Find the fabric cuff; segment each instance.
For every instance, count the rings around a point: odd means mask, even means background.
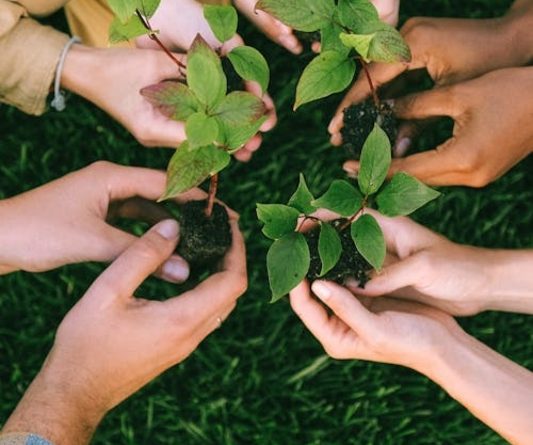
[[[8,33],[0,38],[0,79],[0,101],[15,106],[27,114],[42,115],[46,109],[46,100],[53,82],[58,61],[64,47],[69,40],[69,36],[50,27],[42,25],[30,18],[22,18],[16,26]]]

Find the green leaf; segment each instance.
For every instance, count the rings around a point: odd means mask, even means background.
[[[263,94],[268,89],[270,74],[270,70],[267,61],[259,51],[254,48],[247,46],[238,46],[231,51],[227,56],[237,73],[245,80],[258,82],[261,87]]]
[[[408,46],[399,32],[394,27],[382,22],[368,22],[359,33],[362,34],[375,34],[371,42],[368,53],[368,60],[376,62],[392,63],[395,62],[409,62],[411,59],[411,53]]]
[[[199,185],[209,177],[217,173],[226,167],[230,161],[230,155],[224,151],[211,145],[194,150],[190,150],[187,140],[176,151],[168,165],[166,190],[164,194],[159,200],[160,201],[172,198]]]
[[[304,214],[308,215],[312,213],[318,209],[310,203],[315,200],[314,198],[311,192],[310,192],[306,183],[304,175],[300,173],[299,178],[299,184],[297,189],[290,199],[288,205],[297,209]]]
[[[274,242],[267,253],[267,267],[270,286],[272,293],[272,303],[279,300],[297,286],[305,277],[309,269],[310,263],[310,255],[308,246],[304,236],[301,233],[293,232]]]
[[[205,146],[213,143],[217,138],[219,134],[219,126],[217,121],[215,118],[208,116],[203,112],[200,111],[191,115],[187,120],[185,129],[190,148],[192,149]]]
[[[158,8],[160,4],[160,0],[137,0],[138,4],[138,8],[143,15],[148,18],[151,18],[154,14]]]
[[[367,61],[369,60],[369,55],[370,47],[371,43],[375,36],[375,34],[352,34],[340,33],[340,39],[343,44],[344,45],[349,48],[354,48],[361,57]]]
[[[318,249],[322,265],[321,271],[319,277],[322,277],[332,269],[333,269],[338,262],[342,254],[342,245],[340,237],[336,229],[329,224],[321,222],[321,226],[319,238]]]
[[[300,212],[294,208],[280,204],[257,204],[257,213],[258,219],[264,223],[262,231],[266,237],[276,240],[296,230],[298,218],[300,216]]]
[[[321,29],[331,21],[335,10],[335,4],[333,0],[300,0],[296,1],[284,0],[260,0],[256,5],[256,9],[262,10],[272,15],[290,27],[300,31],[311,32]]]
[[[401,172],[394,175],[392,179],[378,195],[376,199],[381,213],[390,217],[399,216],[405,216],[410,214],[426,204],[440,196],[440,193],[427,186],[415,178],[405,173]]]
[[[344,55],[335,51],[326,51],[317,56],[305,69],[298,83],[296,94],[295,110],[302,105],[311,101],[325,97],[343,90],[352,83],[356,68],[355,62]]]
[[[358,218],[351,226],[351,235],[356,247],[359,252],[371,266],[378,270],[382,268],[385,259],[386,251],[386,246],[383,233],[379,225],[374,217],[368,214],[365,214]]]
[[[343,27],[348,28],[350,31],[357,32],[361,26],[369,22],[378,21],[379,17],[377,10],[371,2],[367,0],[339,0],[338,7],[339,20]]]
[[[200,101],[209,108],[213,108],[220,103],[226,94],[227,88],[227,81],[222,68],[221,62],[216,52],[212,50],[202,37],[198,33],[188,53],[187,64],[187,82],[189,87]]]
[[[201,109],[201,105],[189,88],[182,83],[174,81],[163,81],[163,82],[143,88],[140,92],[150,103],[164,115],[177,121],[185,121],[193,114],[197,112]]]
[[[349,183],[343,180],[334,180],[324,195],[318,199],[311,202],[313,206],[330,210],[344,217],[348,217],[353,215],[362,207],[363,197],[359,191]]]
[[[340,36],[343,30],[338,23],[332,22],[321,29],[321,52],[331,51],[335,51],[346,56],[347,57],[350,51],[350,48],[346,47],[341,40]]]
[[[212,5],[205,5],[203,11],[204,16],[215,36],[221,43],[223,43],[231,39],[237,32],[238,18],[237,12],[233,6]]]
[[[219,124],[221,128],[222,137],[220,141],[221,144],[230,150],[230,154],[236,152],[258,132],[260,128],[269,117],[264,116],[252,123],[236,126],[231,125],[219,120]]]
[[[241,91],[235,91],[226,96],[212,111],[212,115],[217,117],[229,126],[242,126],[245,124],[250,124],[256,121],[265,114],[266,110],[265,106],[262,100],[256,96],[250,93]]]
[[[139,36],[144,35],[150,33],[144,26],[138,16],[133,16],[123,24],[116,16],[113,20],[110,26],[109,31],[109,39],[110,43],[117,43],[130,40]]]
[[[125,23],[135,14],[135,10],[139,7],[139,2],[136,0],[108,0],[109,7],[115,15],[120,21],[120,22]]]
[[[360,167],[358,177],[358,181],[361,192],[366,195],[371,195],[378,191],[385,180],[391,164],[391,144],[385,132],[376,124],[365,142],[361,153],[360,162]]]

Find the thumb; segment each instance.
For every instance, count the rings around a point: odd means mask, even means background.
[[[362,296],[378,296],[387,295],[405,287],[411,286],[415,287],[417,283],[417,279],[420,272],[420,264],[418,260],[418,256],[415,254],[386,267],[380,272],[373,276],[369,282],[365,284],[364,288],[358,287],[358,283],[352,280],[347,281],[346,286],[352,291]]]
[[[110,294],[116,298],[127,298],[132,296],[134,292],[143,282],[147,277],[153,273],[170,257],[176,246],[179,234],[179,226],[175,220],[164,220],[153,227],[142,237],[134,242],[104,271],[91,287],[91,291],[97,295],[102,294],[107,300]]]

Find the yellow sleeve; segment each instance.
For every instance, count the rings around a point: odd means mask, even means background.
[[[46,110],[46,99],[53,81],[58,61],[62,51],[69,38],[67,35],[47,26],[43,26],[28,16],[27,10],[17,3],[7,0],[0,0],[0,101],[14,106],[28,114],[39,115]]]

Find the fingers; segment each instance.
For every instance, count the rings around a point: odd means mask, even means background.
[[[237,8],[265,34],[268,38],[282,46],[294,54],[299,54],[302,52],[303,48],[298,40],[293,34],[292,29],[270,15],[261,10],[255,10],[256,0],[235,0],[234,3]]]
[[[221,271],[209,277],[195,288],[175,298],[166,301],[165,304],[169,306],[169,310],[180,314],[183,319],[194,319],[198,326],[203,325],[219,315],[224,309],[234,303],[245,291],[247,287],[247,280],[246,261],[244,241],[236,220],[232,218],[231,223],[233,241],[231,248],[224,259]]]
[[[358,283],[352,280],[347,280],[346,285],[352,292],[365,296],[378,296],[387,295],[405,287],[416,287],[420,271],[419,256],[413,255],[384,268],[381,272],[375,274],[370,281],[366,283],[364,288],[358,287]]]
[[[327,306],[333,311],[336,316],[347,324],[352,330],[357,331],[371,332],[374,326],[375,315],[369,312],[353,294],[345,288],[334,283],[325,281],[315,281],[312,286],[313,293]]]
[[[179,226],[175,220],[165,220],[153,227],[142,237],[132,244],[108,267],[92,285],[90,291],[97,296],[101,296],[107,301],[110,296],[123,299],[131,297],[135,291],[147,277],[156,271],[171,255],[175,248],[179,234]]]
[[[254,95],[262,100],[265,106],[266,110],[266,114],[269,118],[263,124],[260,129],[261,132],[267,132],[273,129],[277,122],[277,115],[275,105],[273,100],[268,93],[263,93],[260,86],[257,82],[245,82],[245,87],[248,92]]]
[[[437,117],[448,116],[455,118],[461,113],[462,109],[454,91],[455,86],[444,87],[436,88],[419,93],[413,94],[394,100],[393,108],[395,116],[402,119],[424,119]]]
[[[166,54],[158,50],[153,53],[158,55],[157,56],[159,60],[158,62],[159,70],[158,77],[159,77],[158,81],[173,79],[182,79],[184,72],[187,58],[185,54],[171,53],[175,60],[173,60]],[[178,63],[182,64],[182,67],[178,66]]]
[[[177,148],[182,142],[186,140],[185,123],[172,120],[162,115],[159,111],[152,108],[150,111],[153,117],[150,121],[149,126],[145,127],[141,133],[133,131],[134,135],[141,144],[148,147],[156,147]]]

